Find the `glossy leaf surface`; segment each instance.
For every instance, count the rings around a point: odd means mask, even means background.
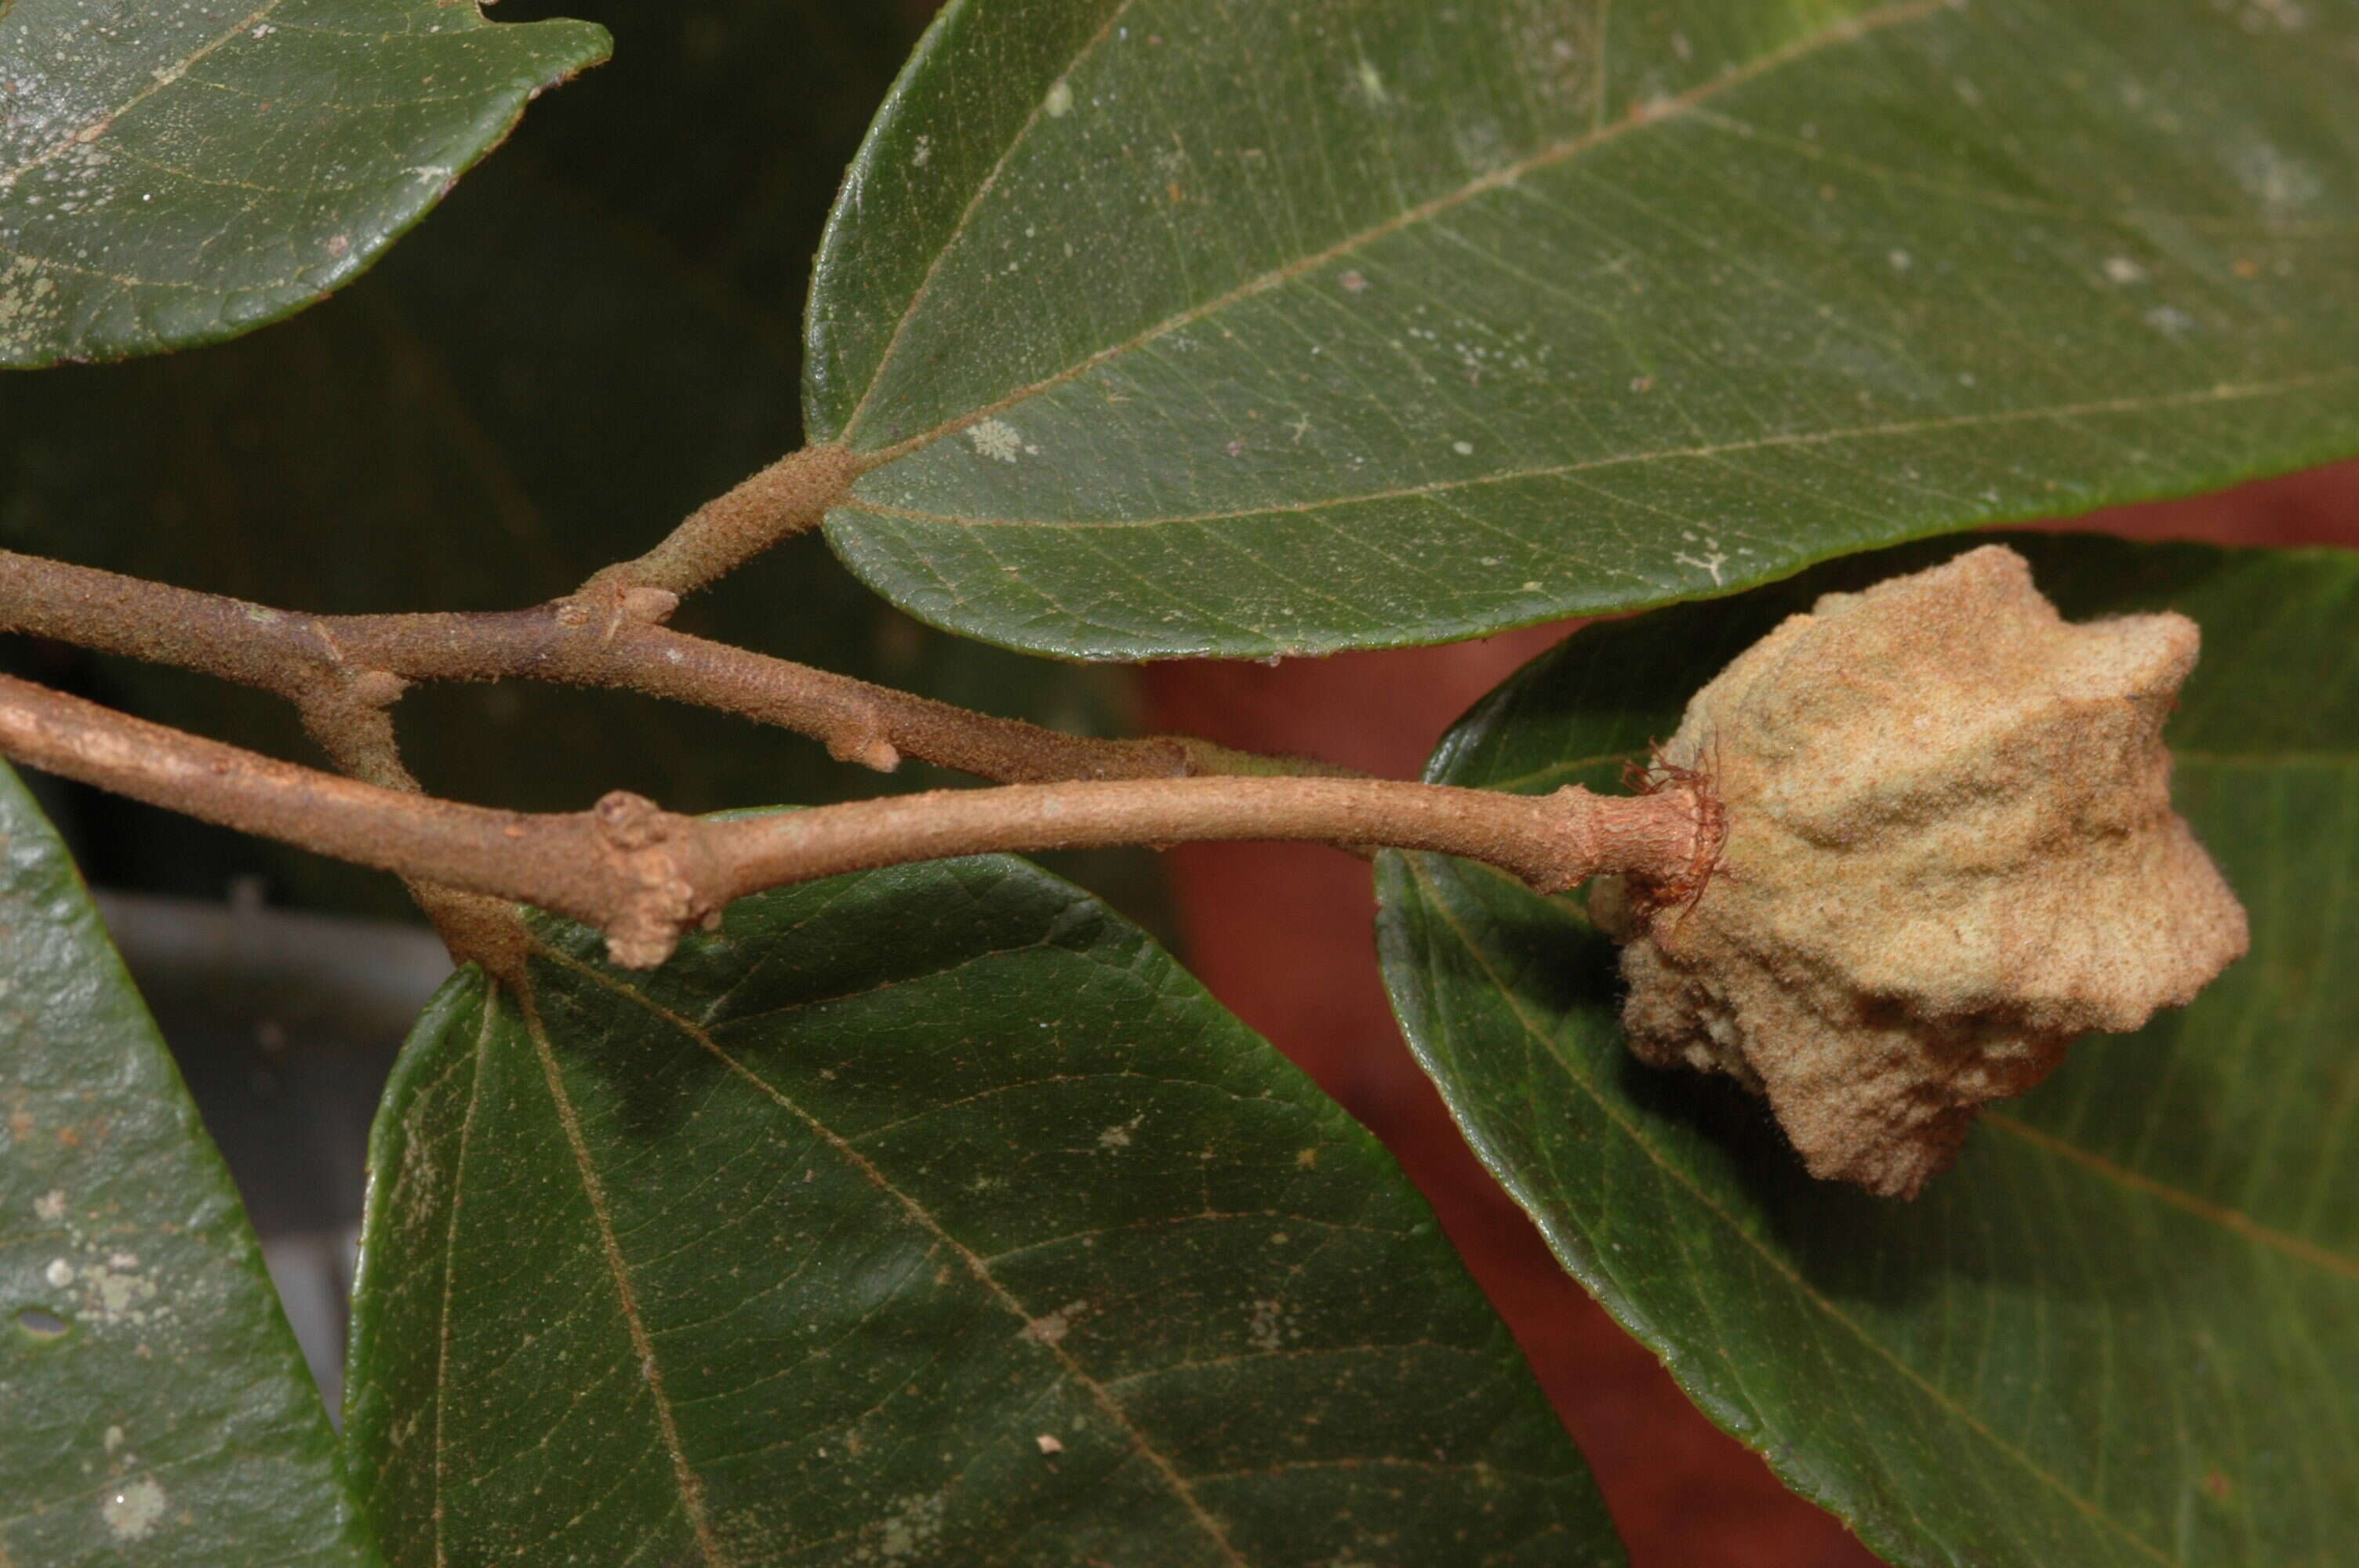
[[[811,431],[895,460],[862,481],[829,534],[856,572],[920,617],[995,641],[1091,656],[1260,655],[1462,638],[1574,612],[1624,609],[1763,581],[1827,556],[1957,526],[2204,487],[2359,449],[2358,6],[2038,0],[1355,0],[1310,6],[1179,0],[967,0],[948,8],[875,127],[839,205],[812,297],[807,393]]]
[[[2178,756],[2175,796],[2251,913],[2253,950],[2190,1005],[2134,1035],[2084,1039],[2047,1084],[1984,1115],[1957,1166],[1907,1206],[1807,1178],[1760,1106],[1723,1081],[1637,1067],[1620,1044],[1614,946],[1585,924],[1578,898],[1545,900],[1459,862],[1389,856],[1382,872],[1386,972],[1412,1043],[1480,1152],[1544,1228],[1561,1260],[1665,1360],[1700,1406],[1897,1563],[2004,1565],[2327,1563],[2359,1537],[2359,980],[2347,959],[2359,901],[2359,557],[2328,552],[2243,553],[2035,537],[2019,540],[2042,586],[2073,619],[2172,606],[2201,624],[2205,653],[2166,734]],[[1436,757],[1433,777],[1531,792],[1576,782],[1609,788],[1619,762],[1673,731],[1687,695],[1780,618],[1824,589],[1852,587],[1955,553],[1956,545],[1860,558],[1738,600],[1588,629],[1517,676],[1465,719]]]
[[[1102,1564],[1575,1563],[1621,1560],[1584,1466],[1422,1205],[1378,1146],[1140,935],[1071,888],[1016,861],[983,860],[842,879],[749,899],[661,970],[626,976],[594,960],[595,938],[551,925],[523,987],[494,992],[470,972],[431,1008],[407,1049],[377,1124],[348,1411],[355,1464],[393,1560]]]
[[[531,95],[603,57],[605,35],[589,25],[491,26],[471,4],[410,0],[187,0],[167,5],[124,5],[113,0],[21,0],[0,9],[0,369],[144,353],[216,341],[294,311],[353,276],[441,197],[455,178],[507,133]]]
[[[16,776],[0,766],[0,1563],[56,1568],[148,1563],[354,1568],[376,1561],[361,1540],[325,1414],[279,1307],[238,1199],[154,1026],[107,938],[71,860]]]

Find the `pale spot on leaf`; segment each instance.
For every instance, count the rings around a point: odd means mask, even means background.
[[[974,449],[983,457],[1014,464],[1026,449],[1021,437],[1011,426],[996,417],[981,421],[967,432]]]
[[[138,1541],[150,1533],[164,1513],[168,1499],[164,1489],[151,1478],[143,1476],[108,1493],[101,1504],[102,1518],[109,1530],[119,1541]]]

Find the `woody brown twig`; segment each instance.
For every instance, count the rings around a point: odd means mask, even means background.
[[[1691,788],[1607,800],[1571,788],[1543,798],[1343,776],[1319,763],[1255,757],[1184,737],[1113,741],[1062,735],[677,633],[664,625],[681,595],[821,517],[861,470],[850,453],[821,448],[792,455],[700,510],[647,555],[600,572],[567,599],[512,612],[342,616],[295,613],[80,567],[0,551],[0,627],[244,682],[289,699],[342,777],[197,738],[15,679],[0,677],[0,750],[21,762],[191,816],[404,876],[458,957],[509,971],[524,950],[516,903],[532,903],[600,926],[617,962],[640,968],[663,961],[683,931],[751,892],[819,877],[955,855],[1228,839],[1305,839],[1362,851],[1387,846],[1483,860],[1549,892],[1608,871],[1668,884],[1715,851],[1716,819]],[[908,795],[730,821],[690,819],[617,792],[584,814],[524,815],[426,797],[400,761],[388,710],[410,682],[508,677],[624,689],[717,708],[818,738],[838,757],[889,771],[906,754],[1001,782],[1003,788]]]
[[[1489,862],[1547,892],[1612,871],[1645,877],[1672,876],[1692,865],[1703,816],[1685,791],[1603,799],[1573,786],[1541,797],[1372,779],[1224,777],[1081,781],[903,795],[759,817],[714,820],[678,816],[619,791],[581,814],[522,814],[458,804],[288,763],[137,719],[20,680],[0,676],[0,752],[36,767],[222,825],[465,892],[535,904],[601,927],[615,962],[636,968],[661,963],[684,930],[715,919],[729,901],[772,886],[910,861],[975,853],[1239,839],[1294,839],[1446,852]]]
[[[272,691],[309,709],[325,694],[358,694],[380,711],[408,682],[520,678],[625,690],[737,714],[820,739],[836,757],[889,772],[906,755],[998,782],[1341,772],[1310,762],[1257,757],[1183,736],[1111,740],[1061,734],[672,631],[661,623],[678,601],[672,590],[646,587],[589,592],[524,610],[488,612],[328,616],[298,613],[38,557],[0,551],[0,627],[190,670]]]

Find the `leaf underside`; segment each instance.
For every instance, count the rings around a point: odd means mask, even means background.
[[[606,969],[589,934],[548,924],[522,989],[454,983],[413,1036],[377,1123],[347,1416],[356,1470],[393,1561],[1192,1564],[1620,1563],[1621,1555],[1582,1462],[1419,1202],[1376,1145],[1139,935],[1076,892],[1017,861],[956,861],[784,890],[734,905],[722,931],[649,975]]]
[[[136,1563],[353,1568],[371,1563],[340,1471],[334,1437],[272,1288],[236,1195],[152,1022],[109,943],[67,853],[15,774],[0,765],[0,1563],[49,1568]]]
[[[179,0],[168,5],[125,5],[116,0],[20,0],[0,9],[0,369],[121,357],[215,341],[293,312],[357,275],[508,131],[531,95],[603,57],[604,33],[577,22],[493,27],[470,5],[433,0]]]
[[[1343,0],[1310,7],[1195,0],[965,0],[948,7],[877,121],[839,202],[810,301],[806,398],[810,435],[888,459],[830,519],[830,539],[862,577],[921,618],[992,641],[1083,656],[1261,655],[1447,640],[1573,613],[1620,610],[1766,581],[1821,557],[1946,529],[2212,486],[2358,449],[2359,5],[1996,0],[1792,4],[1789,0]]]
[[[2178,801],[2251,912],[2253,951],[2195,1001],[2134,1035],[2084,1039],[2046,1085],[1982,1118],[1958,1166],[1906,1206],[1808,1179],[1759,1105],[1721,1080],[1638,1067],[1621,1047],[1614,946],[1586,925],[1577,899],[1543,900],[1476,868],[1431,857],[1387,856],[1380,873],[1386,977],[1411,1042],[1471,1139],[1583,1282],[1662,1357],[1696,1402],[1897,1563],[2005,1565],[2329,1563],[2359,1533],[2359,982],[2348,961],[2359,892],[2359,557],[2324,552],[2247,553],[2024,537],[2040,585],[2072,619],[2171,606],[2202,625],[2205,653],[2170,726]],[[1675,730],[1685,697],[1756,637],[1822,590],[1854,587],[1954,553],[1955,546],[1864,557],[1734,600],[1585,631],[1495,692],[1443,744],[1430,777],[1527,791],[1610,784],[1619,762]]]

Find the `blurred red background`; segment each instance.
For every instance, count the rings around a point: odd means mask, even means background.
[[[1680,1394],[1651,1353],[1625,1336],[1555,1263],[1534,1228],[1476,1162],[1401,1042],[1379,982],[1371,934],[1375,908],[1366,863],[1333,851],[1300,845],[1202,845],[1168,857],[1191,967],[1222,1000],[1299,1064],[1393,1149],[1506,1320],[1595,1473],[1636,1568],[1863,1568],[1876,1562],[1838,1520],[1785,1491],[1757,1457],[1712,1427]],[[1151,724],[1256,751],[1315,756],[1385,776],[1414,777],[1444,729],[1484,691],[1579,624],[1571,621],[1449,647],[1346,655],[1277,665],[1195,662],[1151,665],[1147,673]],[[2143,537],[2268,545],[2359,544],[2359,463],[2344,463],[2190,500],[2117,509],[2060,525]]]

